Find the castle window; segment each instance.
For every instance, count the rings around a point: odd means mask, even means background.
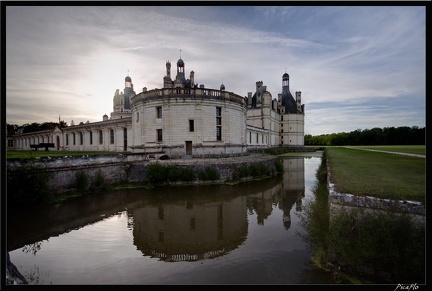
[[[281,129],[281,133],[283,133],[283,129]]]
[[[158,218],[161,220],[165,219],[164,218],[164,208],[161,206],[159,206],[158,209]]]
[[[69,136],[70,135],[66,134],[66,145],[69,145]]]
[[[103,134],[102,130],[99,130],[99,144],[103,144]]]
[[[221,116],[222,108],[220,107],[216,107],[216,139],[217,141],[221,141],[222,139],[222,128],[221,124],[222,124],[221,120]]]
[[[75,133],[72,133],[73,137],[73,145],[77,144],[76,143],[76,138]]]
[[[283,114],[281,117],[281,121],[283,121]]]
[[[158,106],[160,107],[156,107],[157,118],[162,118],[162,107]]]
[[[258,144],[259,143],[259,139],[258,138],[259,134],[257,132],[256,134],[256,143]]]
[[[94,144],[93,143],[93,138],[92,131],[89,132],[90,141],[89,139],[90,145]]]
[[[249,142],[251,145],[251,139],[252,137],[251,136],[252,132],[249,132]]]
[[[163,140],[162,129],[157,129],[157,140],[158,142],[162,142]]]
[[[83,134],[84,133],[80,132],[80,145],[83,145]]]
[[[264,133],[262,136],[262,142],[264,145]]]
[[[110,129],[110,143],[113,144],[114,144],[114,130],[112,129]]]
[[[194,120],[189,120],[189,130],[190,132],[194,132]]]
[[[137,112],[136,117],[136,122],[139,122],[139,112]]]

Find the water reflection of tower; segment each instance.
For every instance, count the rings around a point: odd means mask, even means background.
[[[264,225],[264,221],[269,217],[273,210],[273,206],[277,204],[278,200],[278,195],[281,191],[281,184],[278,183],[277,185],[269,189],[264,190],[252,195],[249,195],[247,199],[248,208],[250,212],[255,211],[257,216],[257,223],[260,225]]]
[[[176,203],[168,204],[148,205],[134,211],[133,217],[134,223],[133,233],[134,237],[134,245],[146,255],[159,258],[165,261],[195,261],[220,256],[238,247],[246,239],[248,227],[246,205],[246,196],[241,196],[228,201],[206,202],[195,200],[180,200]]]
[[[296,211],[301,211],[302,204],[302,199],[305,194],[305,180],[304,157],[290,157],[283,159],[284,170],[282,186],[282,196],[279,203],[279,208],[283,210],[283,221],[285,229],[289,229],[291,222],[290,212],[295,202],[296,206]]]

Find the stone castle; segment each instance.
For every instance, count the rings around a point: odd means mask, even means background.
[[[105,114],[100,122],[73,124],[68,127],[16,135],[8,138],[8,149],[18,149],[27,150],[40,143],[50,143],[54,146],[52,150],[89,151],[102,151],[165,154],[171,157],[196,156],[216,154],[240,154],[252,149],[258,149],[285,146],[290,147],[304,147],[304,106],[301,102],[301,92],[295,92],[295,98],[289,91],[289,76],[286,72],[282,76],[282,92],[278,94],[278,98],[273,98],[261,81],[256,82],[255,92],[250,92],[244,97],[226,90],[223,83],[218,90],[195,84],[194,71],[190,71],[188,79],[185,74],[185,62],[180,58],[177,63],[175,80],[171,76],[171,63],[166,61],[166,73],[163,79],[163,88],[150,90],[145,87],[138,94],[134,90],[131,76],[126,76],[124,91],[116,90],[113,99],[113,110],[109,117]]]

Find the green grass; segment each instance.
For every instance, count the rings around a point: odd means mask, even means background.
[[[426,155],[426,146],[424,145],[401,145],[389,146],[379,145],[377,146],[349,146],[353,148],[365,149],[369,149],[385,151],[398,152]]]
[[[23,159],[30,159],[38,157],[56,157],[69,156],[100,155],[105,155],[109,154],[113,155],[118,154],[123,154],[128,152],[123,152],[101,151],[46,151],[42,149],[37,150],[39,151],[29,150],[6,150],[6,158],[8,159],[12,158]]]
[[[329,161],[329,167],[332,181],[335,185],[335,191],[342,193],[348,193],[356,195],[361,195],[400,200],[409,200],[425,202],[426,186],[425,159],[416,157],[377,152],[357,150],[344,147],[326,147],[327,156]]]

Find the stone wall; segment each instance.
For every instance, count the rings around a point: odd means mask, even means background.
[[[267,156],[260,159],[251,159],[246,156],[228,159],[224,158],[216,159],[164,160],[150,159],[148,155],[142,154],[114,154],[112,155],[88,156],[82,156],[74,157],[70,156],[41,158],[34,161],[34,165],[41,166],[50,174],[49,186],[53,189],[60,193],[71,190],[76,187],[75,183],[76,179],[75,175],[78,171],[82,171],[89,177],[90,181],[97,175],[98,171],[102,171],[106,183],[113,184],[121,182],[142,182],[146,180],[147,167],[150,163],[159,162],[163,164],[178,165],[181,167],[188,167],[193,166],[196,173],[209,166],[216,167],[220,175],[220,180],[214,182],[221,182],[231,179],[234,169],[238,167],[242,164],[248,164],[258,162],[264,163],[275,169],[275,161],[279,158],[272,156]],[[27,162],[12,159],[7,161],[8,175],[16,175],[20,167],[24,166]],[[204,182],[196,180],[191,183],[202,183]]]

